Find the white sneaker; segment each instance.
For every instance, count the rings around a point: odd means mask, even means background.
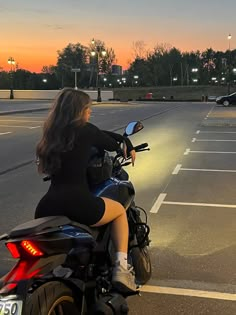
[[[114,268],[113,267],[112,279],[112,283],[114,287],[118,290],[122,292],[126,292],[135,291],[137,290],[137,287],[135,283],[135,277],[133,269],[134,268],[129,265],[128,264],[128,269],[126,269],[119,263],[121,262],[116,262],[116,264]]]

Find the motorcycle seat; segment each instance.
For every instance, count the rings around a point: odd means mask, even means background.
[[[23,236],[35,234],[54,228],[57,228],[64,225],[72,225],[80,228],[84,230],[90,234],[96,237],[98,232],[96,228],[91,228],[82,224],[80,224],[77,222],[72,222],[68,217],[64,216],[48,216],[29,221],[17,226],[10,231],[8,235],[11,238],[23,237]]]

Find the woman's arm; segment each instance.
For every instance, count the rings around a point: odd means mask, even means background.
[[[89,132],[91,140],[91,144],[96,147],[100,150],[115,151],[119,149],[120,147],[118,139],[113,137],[108,133],[101,130],[97,127],[94,125],[90,123],[87,123],[87,128],[89,128]]]
[[[128,137],[125,137],[119,134],[109,131],[107,131],[103,130],[103,132],[109,135],[117,141],[121,143],[122,142],[124,141],[126,145],[127,149],[127,151],[125,147],[124,152],[124,156],[126,157],[128,156],[126,155],[131,156],[132,164],[134,167],[134,163],[136,158],[136,153],[132,144],[132,143]]]
[[[124,141],[126,144],[128,152],[132,151],[133,150],[133,146],[129,138],[127,137],[125,137],[117,133],[109,131],[103,130],[103,132],[107,134],[118,142],[121,143]]]

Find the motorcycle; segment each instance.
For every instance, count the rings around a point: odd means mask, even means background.
[[[33,220],[17,226],[8,233],[0,236],[0,240],[4,241],[13,258],[18,259],[16,265],[4,276],[0,280],[0,315],[29,315],[98,314],[110,315],[115,314],[128,314],[127,297],[138,292],[126,293],[119,292],[112,286],[111,279],[114,262],[114,252],[110,238],[110,224],[97,228],[93,228],[74,222],[64,216],[50,216]],[[144,284],[151,278],[151,263],[148,248],[150,242],[149,237],[149,227],[147,223],[147,216],[145,210],[135,205],[134,201],[135,191],[127,173],[123,168],[131,163],[128,158],[124,158],[120,151],[113,157],[106,152],[102,156],[93,155],[88,168],[88,176],[90,180],[91,191],[97,196],[109,197],[122,203],[127,211],[129,230],[129,248],[128,252],[129,262],[134,268],[136,281],[140,286]],[[129,136],[143,129],[143,124],[137,120],[128,124],[125,130],[124,136]],[[149,151],[148,144],[144,143],[134,148],[136,152]],[[51,179],[46,176],[45,181]]]

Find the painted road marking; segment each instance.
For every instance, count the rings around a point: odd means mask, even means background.
[[[0,118],[0,122],[27,122],[31,123],[34,122],[41,123],[45,122],[41,120],[23,120],[19,119],[15,120],[5,120],[7,119],[1,120]]]
[[[197,203],[183,202],[167,201],[163,201],[162,204],[173,205],[177,205],[190,206],[207,207],[213,207],[230,208],[236,208],[236,205],[226,204],[218,204],[202,203]]]
[[[192,142],[236,142],[236,140],[226,139],[201,139],[193,138]]]
[[[177,164],[177,165],[172,173],[173,175],[177,175],[181,169],[182,164],[181,166],[181,164]]]
[[[25,126],[21,125],[23,126],[13,125],[0,125],[0,127],[15,128],[25,128],[30,129],[34,127],[35,126]]]
[[[165,193],[161,193],[154,204],[150,211],[150,213],[157,213],[162,205],[175,205],[188,206],[207,207],[211,207],[230,208],[236,208],[236,205],[230,204],[220,204],[202,203],[197,203],[185,202],[167,201],[163,200],[165,199],[167,194]]]
[[[198,130],[197,129],[196,134],[199,134],[200,132],[200,130]]]
[[[3,132],[5,133],[0,133],[0,136],[3,135],[9,134],[13,132]]]
[[[179,288],[167,287],[163,287],[147,285],[145,285],[139,290],[142,292],[154,293],[163,294],[175,295],[186,296],[204,298],[211,299],[215,299],[232,301],[236,301],[236,294],[225,293],[221,292],[209,291],[198,290],[188,289]]]
[[[236,132],[230,131],[202,131],[198,130],[196,133],[196,134],[203,133],[217,133],[222,134],[220,133],[225,134],[236,134]]]
[[[150,213],[157,213],[167,194],[163,193],[161,193],[154,204],[150,211]]]
[[[177,164],[177,165],[172,173],[172,175],[176,175],[180,172],[178,171],[192,171],[209,172],[221,172],[232,173],[236,173],[236,170],[219,169],[200,169],[188,168],[184,168],[180,167],[182,166],[181,164]]]
[[[184,155],[188,155],[190,153],[199,153],[214,154],[236,154],[236,152],[230,152],[214,151],[193,151],[189,149],[186,149],[185,153],[184,154]]]
[[[188,155],[190,151],[190,148],[187,148],[185,152],[184,151],[184,155]]]
[[[42,127],[40,126],[36,126],[32,127],[27,127],[30,129],[34,129]]]

